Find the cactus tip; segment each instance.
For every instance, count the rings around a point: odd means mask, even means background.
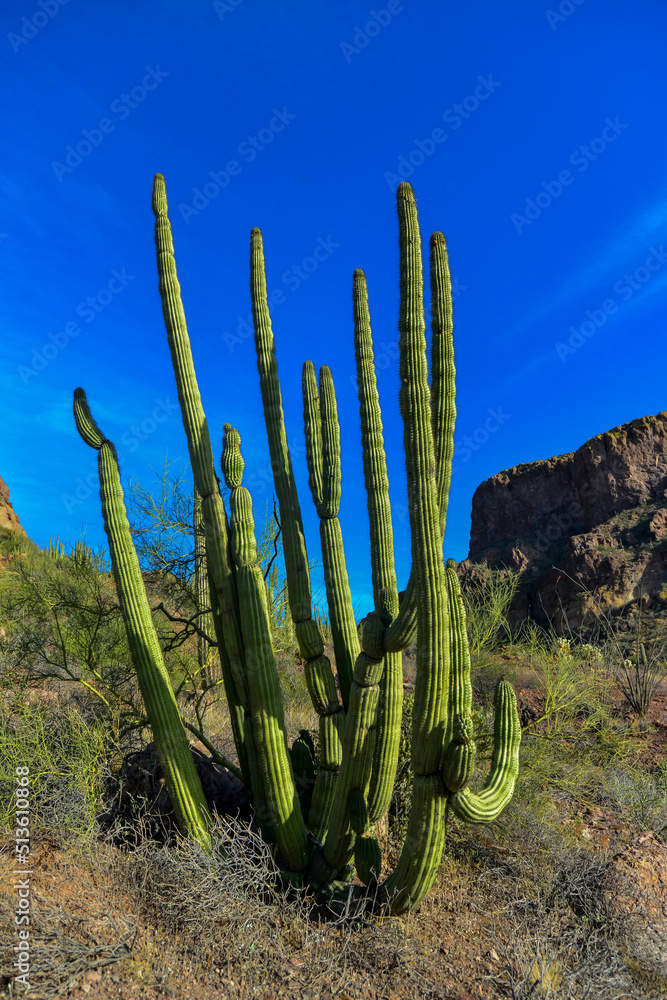
[[[73,411],[77,429],[84,442],[95,449],[99,451],[106,439],[97,426],[90,411],[85,392],[80,386],[74,390],[73,407]]]
[[[166,193],[166,187],[164,175],[158,172],[154,177],[152,199],[152,207],[155,214],[158,215],[165,214],[167,210]]]

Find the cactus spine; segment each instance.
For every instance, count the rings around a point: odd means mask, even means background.
[[[503,678],[496,687],[493,759],[483,789],[475,794],[469,787],[475,765],[469,656],[464,609],[453,562],[444,563],[443,543],[451,475],[455,415],[451,287],[445,237],[436,232],[429,243],[432,310],[431,384],[428,379],[420,234],[413,189],[404,181],[397,192],[400,242],[400,405],[403,422],[413,566],[405,598],[398,607],[387,474],[365,276],[355,270],[353,288],[355,341],[365,481],[369,515],[374,606],[359,643],[353,621],[338,515],[341,487],[339,430],[333,381],[325,365],[317,382],[310,361],[303,368],[304,416],[311,492],[321,521],[321,540],[342,704],[313,612],[305,539],[284,422],[271,319],[268,308],[262,234],[257,228],[251,232],[250,285],[260,386],[282,529],[290,612],[311,698],[319,719],[319,758],[315,767],[313,742],[304,730],[288,752],[268,616],[266,586],[257,563],[251,500],[243,485],[239,432],[225,424],[222,469],[231,494],[229,519],[220,494],[181,301],[163,175],[156,175],[153,195],[161,299],[196,488],[201,497],[212,604],[224,682],[244,781],[251,786],[262,834],[278,846],[280,864],[288,882],[307,882],[333,900],[349,875],[352,858],[362,881],[374,888],[379,905],[389,902],[395,914],[416,907],[430,889],[443,853],[446,807],[470,822],[491,822],[511,800],[517,778],[520,730],[513,689]],[[417,662],[411,752],[415,779],[406,841],[396,869],[378,886],[382,859],[372,826],[387,811],[395,776],[402,704],[401,650],[417,636]],[[106,445],[85,408],[80,407],[77,421],[83,438],[102,450]],[[193,801],[198,789],[188,784]]]

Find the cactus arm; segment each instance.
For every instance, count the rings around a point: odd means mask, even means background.
[[[325,515],[320,522],[323,564],[331,630],[343,705],[347,709],[353,673],[353,666],[360,649],[346,566],[342,534],[338,512],[341,495],[340,433],[334,384],[329,367],[321,366],[319,380],[319,392],[322,434],[324,495]]]
[[[449,797],[449,805],[458,817],[471,823],[489,823],[497,818],[510,801],[513,795],[518,774],[521,733],[520,721],[517,710],[515,694],[511,685],[501,677],[496,687],[494,698],[494,748],[490,771],[482,791],[476,795],[467,787]]]
[[[444,841],[444,814],[446,794],[439,771],[441,760],[449,684],[449,644],[445,570],[442,548],[426,355],[421,244],[415,199],[410,185],[403,181],[397,191],[400,243],[400,406],[403,419],[413,566],[417,608],[417,668],[415,685],[412,745],[411,751],[414,774],[412,805],[405,844],[396,869],[380,887],[381,898],[392,900],[392,911],[396,913],[417,905],[429,890],[440,862]]]
[[[302,388],[304,404],[304,428],[306,444],[306,455],[309,474],[309,485],[318,517],[324,516],[324,496],[322,454],[322,433],[317,380],[312,361],[306,361],[303,366],[302,377]]]
[[[205,535],[205,527],[201,505],[201,497],[195,488],[193,512],[193,530],[195,541],[195,572],[194,587],[197,610],[200,615],[198,624],[201,631],[210,637],[214,632],[213,616],[210,610],[204,610],[210,607],[210,591],[206,558]],[[213,682],[213,670],[210,662],[213,657],[213,648],[204,635],[198,632],[197,641],[198,663],[204,682],[209,685]]]
[[[305,362],[303,372],[304,418],[309,479],[314,502],[320,521],[320,534],[325,584],[334,651],[344,710],[348,708],[354,661],[359,651],[359,642],[354,616],[346,566],[342,534],[338,514],[341,491],[340,434],[333,380],[326,365],[321,368],[318,394],[312,362]]]
[[[393,548],[393,536],[388,479],[381,412],[377,387],[366,279],[363,270],[356,269],[353,278],[353,292],[355,348],[364,473],[370,529],[371,568],[375,613],[386,616],[387,624],[398,615],[398,599]],[[386,813],[390,805],[399,755],[403,694],[402,656],[400,651],[385,653],[383,674],[380,681],[376,725],[377,736],[368,797],[369,822],[373,824]]]
[[[454,429],[456,417],[452,295],[450,273],[446,242],[442,233],[436,231],[430,240],[430,268],[432,327],[431,372],[431,398],[432,424],[437,475],[441,534],[444,540],[454,446]],[[414,574],[411,572],[399,614],[385,636],[385,650],[401,650],[413,641],[416,629],[416,596]]]
[[[83,440],[98,451],[98,463],[103,519],[108,541],[113,573],[130,649],[146,711],[152,729],[158,756],[181,833],[193,835],[204,847],[209,845],[212,819],[194,763],[183,724],[163,658],[151,613],[127,517],[116,452],[113,444],[101,434],[91,415],[84,391],[78,387],[74,394],[74,414],[77,427]]]
[[[443,756],[442,775],[445,786],[450,792],[457,792],[466,785],[473,773],[476,754],[476,748],[473,737],[471,712],[472,700],[472,687],[470,679],[470,659],[464,608],[458,579],[454,567],[454,560],[448,559],[445,571],[448,601],[450,648],[450,668],[448,710],[443,742]]]
[[[289,872],[298,873],[304,871],[308,858],[306,829],[294,782],[284,722],[282,698],[272,643],[264,580],[257,558],[251,497],[242,484],[243,463],[238,432],[226,423],[224,437],[222,465],[226,484],[230,490],[231,528],[231,551],[237,570],[236,576],[240,616],[246,657],[246,671],[255,757],[251,763],[255,768],[253,792],[260,823],[268,826],[280,850],[282,861]]]
[[[199,393],[178,279],[163,175],[155,174],[153,189],[153,209],[155,216],[155,235],[160,292],[165,323],[195,486],[202,499],[202,511],[206,528],[206,548],[209,572],[213,579],[217,596],[227,655],[221,657],[225,690],[229,706],[234,740],[242,767],[247,758],[244,743],[244,706],[247,702],[244,675],[243,654],[234,587],[228,556],[227,519],[216,476],[208,428]],[[249,774],[244,772],[245,779],[249,784]]]
[[[308,823],[310,830],[317,839],[323,839],[327,828],[335,785],[342,757],[342,735],[345,725],[345,716],[339,703],[331,664],[325,655],[321,635],[312,615],[312,604],[308,563],[302,520],[285,429],[275,348],[267,297],[265,268],[262,235],[259,229],[253,229],[251,235],[251,294],[258,368],[268,441],[275,486],[280,508],[287,583],[291,612],[300,653],[305,661],[305,678],[313,705],[320,718],[320,747],[319,766]]]
[[[441,534],[444,540],[454,449],[454,432],[456,417],[452,293],[450,271],[445,237],[440,231],[432,235],[430,242],[430,264],[432,331],[431,363],[432,423],[437,476]]]
[[[472,687],[470,675],[470,656],[466,625],[465,610],[459,582],[454,568],[455,564],[454,560],[448,559],[446,564],[445,575],[447,590],[449,621],[450,651],[449,709],[443,744],[446,748],[452,736],[454,718],[458,715],[462,717],[470,715],[472,704]]]
[[[416,677],[414,699],[413,760],[416,774],[433,774],[439,764],[449,676],[449,652],[445,573],[440,526],[426,354],[421,245],[416,205],[411,186],[403,181],[398,190],[398,205],[401,255],[400,360],[400,405],[404,423],[404,442],[407,476],[412,555],[417,591],[417,638]]]

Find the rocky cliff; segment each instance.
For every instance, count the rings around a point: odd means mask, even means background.
[[[27,534],[21,525],[18,517],[14,510],[9,497],[9,489],[0,477],[0,528],[17,532],[24,535]]]
[[[667,607],[667,411],[640,418],[591,438],[575,452],[518,466],[495,475],[478,487],[473,498],[469,557],[459,565],[459,575],[470,582],[483,578],[487,569],[504,567],[521,572],[520,586],[509,616],[514,627],[528,617],[544,624],[552,620],[559,628],[579,626],[586,612],[595,604],[610,613],[640,599],[650,607]]]

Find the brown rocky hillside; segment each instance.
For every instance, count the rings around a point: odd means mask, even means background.
[[[549,620],[561,629],[578,627],[593,603],[606,613],[614,613],[637,601],[657,612],[667,609],[667,411],[653,416],[645,416],[593,437],[574,452],[518,466],[496,474],[476,488],[472,505],[470,551],[467,559],[458,566],[459,575],[470,582],[483,578],[490,569],[506,568],[520,572],[520,586],[511,609],[510,621],[513,627],[529,617],[546,626]]]
[[[22,526],[10,500],[9,488],[0,477],[0,528],[16,531],[23,535],[27,534]]]

